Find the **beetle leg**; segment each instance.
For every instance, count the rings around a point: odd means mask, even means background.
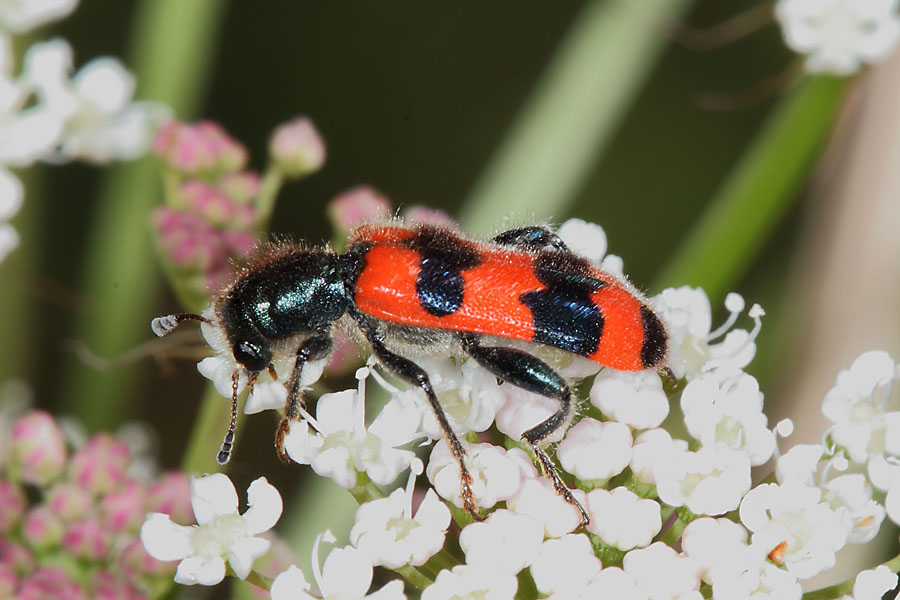
[[[492,238],[490,242],[506,246],[511,246],[525,250],[535,251],[550,248],[569,253],[569,249],[560,237],[547,227],[543,226],[526,226],[503,232]]]
[[[292,462],[284,447],[284,439],[290,428],[290,423],[300,418],[300,407],[303,400],[303,395],[301,387],[301,376],[303,367],[307,362],[322,359],[328,356],[332,349],[332,339],[326,334],[320,334],[303,341],[297,351],[295,363],[288,386],[288,393],[283,417],[276,431],[275,444],[276,452],[281,460],[286,463]]]
[[[497,377],[511,384],[526,390],[559,401],[559,409],[543,422],[525,432],[522,437],[532,448],[544,476],[550,478],[557,493],[580,512],[583,526],[587,526],[591,518],[563,481],[553,463],[540,444],[554,433],[567,426],[571,415],[571,391],[565,380],[551,367],[536,357],[522,350],[500,347],[487,347],[480,345],[478,336],[463,333],[460,337],[464,350],[483,367]]]
[[[472,488],[473,480],[465,461],[465,450],[450,424],[444,411],[439,402],[427,373],[412,361],[396,354],[386,348],[383,333],[372,323],[360,315],[354,315],[372,348],[375,358],[391,372],[402,379],[422,389],[435,415],[443,435],[460,469],[461,495],[465,509],[477,520],[483,520],[477,509]]]

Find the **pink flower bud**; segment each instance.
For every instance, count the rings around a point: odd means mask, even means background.
[[[335,228],[341,231],[347,231],[365,222],[381,219],[390,217],[391,207],[390,201],[370,187],[362,185],[343,192],[332,200],[326,209],[328,216]]]
[[[65,464],[66,454],[64,435],[48,413],[40,411],[32,411],[14,422],[12,426],[12,441],[10,465],[14,473],[18,473],[23,482],[45,485],[60,475]]]
[[[156,481],[148,486],[146,496],[146,512],[157,512],[168,514],[174,522],[185,525],[196,523],[190,499],[190,481],[187,475],[180,471],[172,471],[164,474]]]
[[[87,596],[80,586],[67,575],[62,569],[46,567],[42,567],[36,571],[23,581],[16,596],[17,600],[86,600]]]
[[[287,177],[299,177],[307,175],[320,169],[325,160],[326,154],[325,144],[311,120],[305,117],[300,117],[276,127],[270,140],[269,149],[270,157],[278,169]]]
[[[18,578],[11,565],[0,563],[0,598],[13,598],[15,590],[18,586]]]
[[[85,446],[73,455],[70,462],[69,469],[70,476],[74,483],[92,493],[98,495],[107,493],[119,487],[124,480],[126,470],[131,461],[131,454],[127,446],[109,433],[101,433],[92,437]]]
[[[9,532],[21,519],[24,514],[27,507],[27,500],[23,491],[16,483],[5,480],[0,480],[0,532]]]
[[[117,565],[127,577],[134,580],[144,576],[169,578],[175,571],[178,563],[167,561],[161,561],[154,558],[147,553],[141,540],[136,538],[126,546],[122,551]]]
[[[91,495],[85,490],[71,483],[60,483],[53,486],[49,492],[48,497],[47,504],[53,512],[65,521],[71,521],[75,519],[80,518],[90,509],[93,503]]]
[[[108,554],[110,547],[110,540],[112,532],[106,528],[96,519],[88,519],[70,525],[65,532],[62,539],[62,544],[64,548],[76,557],[92,561],[98,561],[102,559]]]
[[[254,171],[241,171],[243,172],[227,173],[219,180],[217,186],[221,191],[238,204],[250,204],[258,195],[260,187],[260,175]]]
[[[410,206],[404,213],[404,220],[409,224],[428,224],[437,226],[452,230],[459,230],[458,223],[447,213],[441,210],[420,206]]]
[[[235,230],[227,230],[222,232],[221,238],[228,249],[229,255],[233,257],[242,258],[249,254],[256,248],[258,241],[257,237],[253,234],[245,231]]]
[[[146,513],[144,506],[144,486],[134,480],[127,480],[121,489],[106,495],[100,500],[100,511],[103,524],[110,529],[117,532],[126,531],[137,531],[145,519]]]
[[[146,597],[133,588],[130,583],[119,576],[109,571],[100,571],[93,575],[88,585],[91,591],[91,598],[94,600],[144,600]]]
[[[22,528],[23,535],[28,544],[36,550],[40,550],[56,546],[63,537],[64,525],[63,520],[47,506],[43,505],[31,509],[26,515]]]
[[[35,565],[35,559],[31,552],[23,545],[6,540],[0,537],[0,563],[11,567],[14,572],[20,575],[27,573],[33,570]]]
[[[153,143],[154,152],[171,168],[186,175],[199,175],[240,170],[246,163],[247,153],[243,146],[228,135],[220,125],[209,121],[201,122],[193,125],[173,121],[164,125],[158,130]]]
[[[231,222],[235,213],[235,205],[224,193],[212,185],[200,180],[188,180],[179,187],[178,194],[185,203],[188,211],[201,215],[207,221],[215,226],[222,226]]]

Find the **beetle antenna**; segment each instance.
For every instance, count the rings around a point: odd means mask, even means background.
[[[232,399],[231,418],[229,426],[217,455],[216,460],[219,465],[226,465],[230,460],[234,443],[236,426],[237,412],[237,402],[240,370],[235,370],[232,374]]]
[[[167,315],[155,318],[151,322],[151,329],[158,337],[162,337],[168,334],[182,322],[186,320],[196,320],[208,323],[212,322],[207,318],[200,315],[189,313],[181,313],[179,314]]]

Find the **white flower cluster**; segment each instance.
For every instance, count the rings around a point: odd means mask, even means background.
[[[900,0],[777,0],[774,13],[781,26],[783,36],[788,46],[796,52],[808,55],[805,64],[806,71],[813,73],[829,73],[837,75],[849,75],[858,71],[863,64],[870,64],[886,59],[894,50],[900,40]]]
[[[85,65],[73,76],[73,51],[65,40],[58,38],[34,44],[25,52],[22,66],[16,66],[13,51],[13,37],[68,15],[76,6],[78,0],[3,0],[0,4],[0,261],[19,244],[18,234],[9,222],[18,212],[23,202],[23,185],[9,169],[29,166],[38,161],[59,162],[73,159],[99,163],[136,158],[144,153],[149,145],[153,128],[168,114],[166,108],[156,103],[132,102],[135,80],[117,59],[106,57],[98,58]]]
[[[536,590],[523,596],[561,599],[616,598],[703,598],[759,598],[800,599],[800,582],[832,568],[842,546],[872,540],[886,515],[900,521],[900,409],[897,364],[884,352],[867,353],[839,375],[822,408],[833,424],[821,445],[795,447],[781,455],[775,442],[791,433],[789,421],[769,429],[757,380],[743,370],[755,356],[763,311],[757,304],[745,312],[754,325],[748,330],[733,327],[747,308],[741,296],[729,294],[724,303],[729,315],[722,327],[713,328],[710,302],[702,290],[684,287],[666,290],[649,301],[667,325],[670,342],[668,365],[677,381],[669,381],[656,372],[617,372],[551,348],[528,346],[570,380],[594,376],[580,419],[557,439],[556,459],[575,484],[572,493],[591,518],[586,530],[579,532],[580,514],[540,474],[519,442],[522,433],[553,414],[557,406],[543,397],[498,381],[472,361],[433,357],[421,359],[454,430],[463,437],[475,504],[488,516],[474,523],[462,509],[459,468],[420,390],[393,386],[373,363],[357,371],[358,388],[321,396],[315,413],[293,424],[284,444],[290,457],[351,490],[362,484],[388,487],[410,468],[406,487],[360,505],[347,547],[332,550],[321,573],[313,560],[315,590],[295,566],[276,578],[272,598],[403,598],[402,586],[390,584],[367,597],[374,567],[417,570],[429,583],[421,593],[424,600],[516,597],[525,581]],[[212,326],[203,331],[220,354],[201,363],[201,370],[230,398],[234,362]],[[559,232],[572,248],[606,247],[600,227],[569,221]],[[366,385],[371,379],[391,396],[375,419],[366,419]],[[283,382],[267,380],[261,394],[272,401],[254,402],[247,412],[279,406],[284,400]],[[676,439],[662,426],[677,398],[689,439]],[[777,482],[751,487],[751,470],[775,456]],[[860,590],[888,589],[897,582],[880,571],[861,577]],[[414,512],[414,478],[423,471],[432,486]],[[423,440],[437,440],[424,466],[413,450]],[[461,528],[457,545],[444,543],[452,513]],[[618,259],[595,252],[588,257],[595,265],[622,265]],[[474,441],[479,433],[496,442],[504,434],[503,445]],[[289,371],[276,355],[276,372]]]

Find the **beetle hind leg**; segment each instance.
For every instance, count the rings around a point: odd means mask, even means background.
[[[302,369],[307,362],[323,359],[331,353],[332,347],[332,341],[329,335],[318,335],[304,340],[298,348],[294,366],[288,386],[288,393],[283,416],[276,431],[275,440],[276,452],[281,461],[288,464],[292,462],[284,446],[284,440],[289,431],[292,421],[300,419],[300,408],[303,401],[303,394],[301,384]],[[269,366],[270,372],[274,372],[274,368]]]
[[[556,492],[580,512],[583,527],[588,525],[590,518],[583,506],[578,501],[564,482],[554,464],[541,445],[547,438],[568,425],[571,415],[571,392],[567,383],[554,369],[538,358],[524,351],[512,348],[481,346],[477,335],[464,334],[460,336],[464,350],[484,368],[497,377],[513,385],[558,401],[560,406],[555,413],[541,423],[525,432],[522,437],[532,448],[543,475],[551,480]]]

